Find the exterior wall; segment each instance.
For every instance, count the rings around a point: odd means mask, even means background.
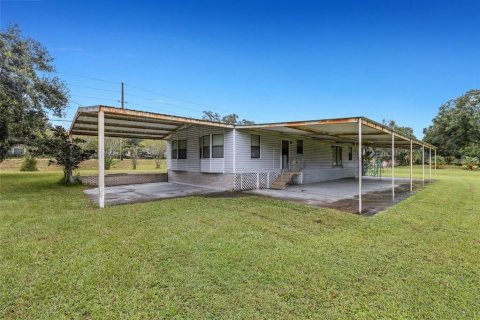
[[[167,146],[167,167],[169,175],[169,181],[202,186],[206,186],[222,190],[231,190],[234,188],[233,165],[233,129],[226,129],[203,126],[190,126],[173,134],[168,141]],[[212,134],[224,134],[224,158],[218,158],[200,159],[200,151],[199,138],[204,135],[209,135]],[[177,140],[187,139],[187,159],[171,159],[171,152],[172,148],[171,141]]]
[[[295,183],[311,183],[350,177],[354,177],[356,173],[356,166],[357,152],[355,147],[350,144],[338,144],[327,141],[323,141],[304,136],[278,133],[266,131],[237,129],[236,136],[236,173],[281,171],[281,140],[290,140],[290,164],[293,170],[302,169],[302,175],[296,179]],[[261,155],[260,159],[252,159],[250,148],[250,134],[256,134],[261,136]],[[342,167],[334,167],[332,164],[333,155],[331,150],[334,145],[342,146]],[[304,140],[303,154],[297,154],[297,140]],[[353,147],[353,152],[352,161],[348,160],[349,147]]]
[[[202,126],[190,126],[171,135],[167,145],[167,167],[169,174],[169,181],[191,184],[210,186],[227,189],[269,188],[274,179],[281,171],[281,140],[290,140],[290,164],[292,170],[301,170],[302,174],[294,179],[293,183],[304,184],[356,176],[357,151],[352,144],[337,144],[332,142],[318,140],[305,136],[279,133],[270,131],[242,129],[226,129]],[[199,137],[208,134],[224,134],[224,159],[200,159],[200,152]],[[171,159],[171,142],[178,139],[187,139],[187,159]],[[251,134],[260,135],[261,143],[260,149],[261,155],[259,159],[251,159]],[[334,167],[332,149],[334,145],[342,145],[342,167]],[[304,140],[303,154],[297,154],[297,140]],[[352,160],[348,160],[349,147],[353,148]]]
[[[199,126],[191,126],[175,133],[168,139],[167,148],[167,169],[175,171],[201,172],[208,173],[233,173],[233,129],[225,129],[213,127]],[[212,134],[224,134],[224,158],[218,158],[200,159],[200,151],[199,138],[204,135],[209,135]],[[178,139],[179,140],[187,139],[187,159],[171,159],[171,153],[172,147],[171,142]]]
[[[158,174],[114,174],[105,176],[105,186],[112,186],[132,184],[137,184],[157,182],[168,182],[167,173],[160,173]],[[95,186],[99,185],[98,184],[98,175],[93,176],[81,176],[77,178],[83,184]]]
[[[207,173],[188,171],[180,171],[168,170],[168,178],[170,182],[172,182],[202,186],[216,189],[224,191],[227,190],[234,190],[234,175],[230,173]]]

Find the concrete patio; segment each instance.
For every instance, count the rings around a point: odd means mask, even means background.
[[[358,200],[358,180],[353,178],[342,179],[309,184],[301,185],[289,185],[285,190],[263,189],[259,189],[248,191],[245,193],[299,202],[306,204],[339,209],[344,211],[357,212]],[[395,200],[392,200],[391,193],[392,182],[390,178],[363,177],[362,196],[365,205],[363,213],[368,215],[373,214],[403,200],[411,195],[409,188],[409,179],[395,178]],[[415,191],[422,185],[420,181],[414,181]]]
[[[160,182],[156,183],[137,184],[108,187],[105,188],[105,203],[109,205],[113,205],[144,202],[179,197],[210,194],[219,193],[219,190],[210,188],[188,185],[166,182]],[[98,188],[92,188],[84,191],[88,198],[98,204]]]

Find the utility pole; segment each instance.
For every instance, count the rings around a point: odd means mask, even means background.
[[[123,111],[124,107],[124,82],[121,82],[121,108]],[[123,138],[120,138],[120,159],[122,162],[123,158]]]
[[[121,108],[124,109],[124,82],[121,82]]]

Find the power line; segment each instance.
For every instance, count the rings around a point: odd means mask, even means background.
[[[201,112],[201,110],[178,105],[163,101],[159,101],[154,99],[149,98],[133,94],[131,94],[127,92],[126,94],[128,97],[128,95],[142,99],[156,103],[161,104],[171,105],[172,106],[188,110],[197,112]]]
[[[65,83],[70,86],[72,86],[84,88],[95,90],[107,92],[111,92],[118,93],[118,90],[106,89],[101,88],[97,88],[89,86],[75,84],[67,83],[69,82]]]
[[[71,96],[78,97],[92,99],[101,100],[112,101],[119,102],[119,100],[117,99],[105,98],[95,97],[79,95],[73,95]]]
[[[172,99],[188,103],[195,105],[201,106],[205,108],[214,109],[216,109],[222,111],[229,112],[229,111],[224,109],[207,105],[200,103],[195,102],[190,100],[179,98],[174,96],[168,95],[150,90],[127,84],[129,87],[142,91],[149,93],[158,95],[166,97]]]
[[[110,83],[120,84],[120,82],[104,79],[88,76],[81,75],[69,73],[56,71],[53,71],[53,73],[61,74],[70,76],[82,78],[98,81]]]

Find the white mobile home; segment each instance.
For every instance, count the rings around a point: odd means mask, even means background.
[[[212,187],[223,190],[236,190],[284,188],[286,184],[306,184],[351,177],[358,178],[359,213],[362,211],[362,183],[363,159],[361,150],[366,146],[410,149],[410,159],[413,158],[413,145],[422,149],[425,157],[425,148],[429,149],[430,177],[432,169],[432,153],[436,147],[410,137],[406,136],[387,127],[364,117],[359,117],[245,125],[233,125],[190,118],[103,106],[79,107],[70,130],[71,135],[99,135],[99,173],[98,178],[100,207],[104,207],[104,172],[103,161],[105,136],[114,137],[148,139],[162,139],[168,142],[167,157],[168,181],[186,184]],[[410,165],[410,190],[412,190],[412,163],[412,159]],[[394,175],[392,175],[392,196],[394,197]],[[395,164],[393,151],[391,164]]]
[[[176,132],[168,137],[167,157],[168,181],[213,186],[220,189],[235,190],[241,190],[272,187],[275,181],[296,184],[303,184],[356,176],[356,170],[357,148],[355,143],[344,139],[328,139],[315,137],[311,134],[300,134],[292,129],[285,132],[264,129],[258,126],[247,128],[240,126],[232,128],[221,128],[193,125]]]

